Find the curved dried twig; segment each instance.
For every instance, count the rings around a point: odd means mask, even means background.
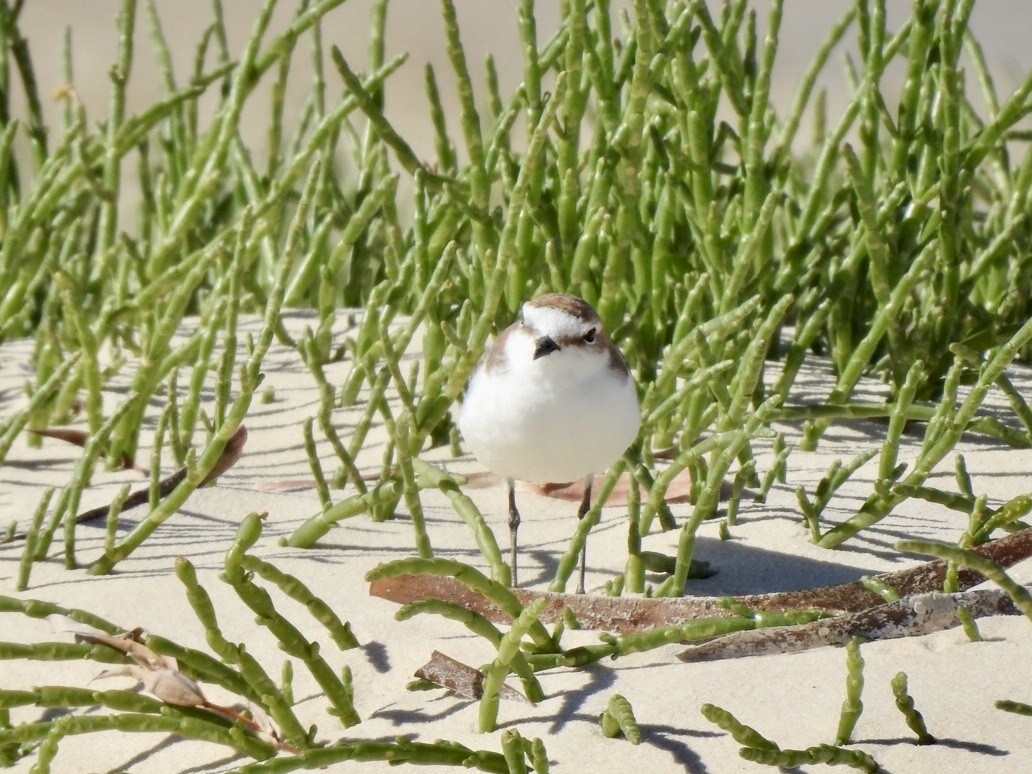
[[[734,616],[721,597],[654,598],[608,597],[554,593],[514,588],[514,593],[522,606],[542,597],[546,602],[539,619],[546,623],[560,620],[567,609],[584,628],[624,633],[675,625],[700,617]],[[885,600],[858,580],[850,583],[797,591],[733,597],[734,602],[756,611],[780,611],[798,609],[816,609],[835,614],[856,613],[885,606]],[[374,581],[370,585],[370,594],[402,604],[420,599],[433,598],[457,603],[498,623],[510,622],[511,617],[479,595],[451,578],[425,575],[401,575]],[[947,561],[935,560],[911,568],[874,576],[875,583],[893,588],[903,599],[941,591],[946,575]],[[974,552],[1006,568],[1032,555],[1032,530],[1025,530],[974,548]],[[957,590],[964,591],[981,582],[983,577],[974,571],[958,571]]]

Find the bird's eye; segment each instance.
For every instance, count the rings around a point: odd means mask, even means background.
[[[596,335],[596,328],[592,328],[583,335],[583,340],[587,343],[594,343]]]

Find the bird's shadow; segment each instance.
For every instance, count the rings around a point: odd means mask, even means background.
[[[686,584],[686,594],[694,596],[714,596],[759,594],[794,591],[853,582],[866,575],[875,574],[880,570],[862,568],[843,563],[814,559],[796,554],[770,550],[732,540],[725,541],[699,537],[692,558],[709,563],[710,577],[689,579]]]
[[[709,564],[710,576],[703,578],[688,578],[684,593],[689,596],[714,596],[759,594],[801,590],[853,582],[866,575],[877,574],[880,570],[809,558],[793,554],[761,548],[738,541],[728,541],[699,537],[696,542],[693,558]],[[521,557],[529,558],[521,566],[521,584],[528,588],[545,588],[555,576],[562,553],[546,548],[521,549]],[[588,585],[598,585],[600,574],[611,573],[618,574],[622,568],[592,566],[592,554],[588,552]],[[649,575],[648,581],[658,584],[664,580],[665,575]],[[575,569],[570,581],[572,586],[579,571]]]

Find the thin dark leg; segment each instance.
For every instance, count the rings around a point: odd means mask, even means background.
[[[513,480],[509,478],[508,486],[509,527],[510,531],[510,557],[511,583],[513,588],[518,587],[517,570],[517,533],[521,518],[515,502],[515,484]]]
[[[579,520],[584,518],[585,514],[590,510],[591,504],[591,496],[593,476],[589,475],[585,480],[582,500],[577,513]],[[585,594],[586,560],[586,538],[582,547],[579,580],[577,590],[577,594]]]

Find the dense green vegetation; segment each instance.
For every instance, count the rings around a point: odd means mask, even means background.
[[[74,565],[74,514],[95,465],[136,459],[153,436],[189,474],[120,543],[112,540],[90,571],[104,573],[131,554],[204,481],[245,419],[261,382],[263,358],[275,338],[299,349],[324,396],[307,440],[331,443],[341,468],[319,492],[325,508],[290,541],[305,546],[344,513],[408,511],[417,525],[415,551],[430,561],[429,541],[420,540],[422,487],[455,486],[419,456],[430,446],[457,444],[451,413],[489,336],[511,320],[522,301],[548,289],[576,293],[596,306],[636,374],[644,411],[642,434],[602,484],[599,502],[626,470],[648,490],[627,509],[632,536],[675,525],[663,495],[686,468],[694,485],[673,570],[655,595],[683,594],[697,526],[716,512],[723,481],[733,480],[732,510],[748,485],[762,497],[792,460],[775,422],[805,422],[799,445],[812,449],[831,424],[856,418],[883,419],[884,437],[869,454],[834,470],[816,493],[800,492],[800,511],[816,543],[833,549],[910,497],[943,498],[973,517],[966,542],[981,543],[1028,512],[1028,497],[992,508],[960,481],[957,493],[929,488],[925,480],[968,431],[1020,448],[1032,446],[1032,409],[1006,375],[1010,363],[1032,361],[1032,155],[1028,151],[1032,74],[1011,94],[999,94],[968,24],[974,0],[918,1],[899,29],[887,29],[884,2],[857,0],[816,53],[788,111],[775,111],[770,95],[783,2],[774,0],[764,29],[750,4],[636,0],[626,18],[603,0],[563,0],[562,24],[546,34],[536,28],[533,0],[519,4],[524,76],[517,90],[503,94],[489,59],[484,93],[477,93],[452,0],[441,7],[461,112],[446,116],[433,69],[426,70],[427,117],[435,132],[435,157],[421,159],[382,111],[399,59],[385,60],[386,2],[375,4],[366,71],[336,47],[322,20],[341,0],[303,2],[287,27],[272,29],[273,0],[265,2],[243,50],[230,51],[218,1],[189,72],[176,72],[154,3],[125,0],[117,20],[120,41],[107,116],[87,121],[68,71],[62,124],[46,127],[17,3],[0,2],[0,343],[31,336],[35,345],[27,403],[6,402],[0,422],[0,463],[25,429],[76,423],[90,439],[72,480],[36,516],[24,567],[49,554],[57,528],[65,524],[66,561]],[[134,114],[124,96],[137,57],[132,32],[147,23],[165,87],[162,99]],[[865,504],[846,522],[824,524],[820,512],[843,479],[876,454],[880,473]],[[816,79],[846,37],[857,40],[859,55],[847,63],[852,96],[841,115],[829,115]],[[819,406],[797,401],[793,389],[801,365],[815,355],[831,360],[837,385]],[[273,94],[264,151],[245,146],[240,133],[242,109],[260,88]],[[353,461],[371,421],[384,422],[393,444],[371,484]],[[331,413],[368,395],[368,422],[347,445],[335,434]],[[283,99],[289,73],[302,62],[315,67],[302,113],[289,114]],[[897,464],[898,439],[907,424],[925,433],[921,453],[909,468]],[[562,591],[598,508],[582,522],[551,586]],[[287,307],[313,310],[312,329],[293,341],[279,321]],[[886,403],[861,402],[853,392],[865,374],[889,384]],[[644,562],[630,540],[623,589],[644,591]],[[363,309],[356,335],[337,341],[333,321],[353,307]],[[346,384],[327,384],[321,367],[343,357],[354,365]],[[1013,413],[1002,417],[981,411],[988,390],[1003,389]],[[779,449],[773,469],[757,470],[753,447],[759,438]],[[903,92],[889,95],[880,85],[888,65],[905,65]],[[247,313],[264,319],[259,336],[241,337],[237,322]],[[489,566],[503,573],[492,537],[479,544]],[[166,406],[156,427],[143,421],[152,400]],[[475,507],[453,488],[455,506],[476,523]],[[115,377],[131,381],[130,391],[102,398]],[[400,355],[419,345],[419,367],[401,366]],[[202,404],[204,385],[214,385],[215,403]],[[521,619],[512,648],[533,621]]]

